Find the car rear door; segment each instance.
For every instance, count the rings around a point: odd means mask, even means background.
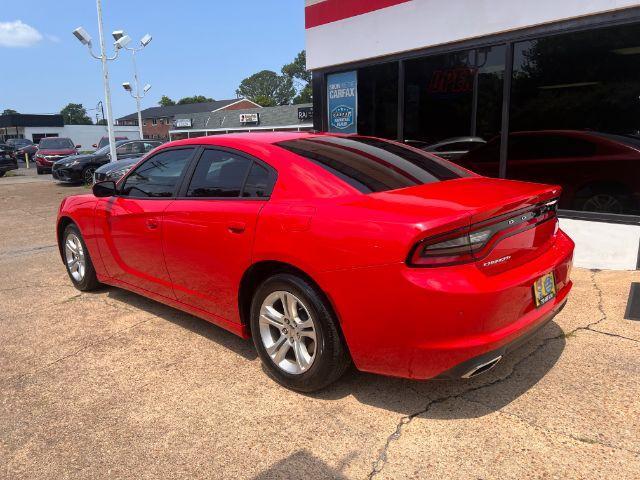
[[[261,161],[234,150],[219,148],[204,148],[197,163],[192,166],[178,198],[164,211],[163,232],[163,241],[167,265],[178,300],[227,320],[238,322],[237,293],[242,275],[251,264],[251,254],[255,230],[259,212],[268,200],[275,181],[275,171]]]
[[[164,149],[146,160],[127,176],[119,190],[119,195],[101,200],[96,207],[96,225],[101,254],[108,273],[111,277],[151,292],[170,298],[175,298],[164,260],[162,245],[163,213],[175,198],[187,168],[196,151],[196,147]]]

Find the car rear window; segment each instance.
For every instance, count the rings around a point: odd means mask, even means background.
[[[71,149],[75,148],[74,144],[70,139],[66,138],[44,138],[40,140],[39,147],[41,149]]]
[[[376,138],[352,136],[347,137],[320,136],[316,137],[296,139],[277,143],[280,147],[314,162],[363,193],[369,193],[385,191],[465,177],[471,174],[451,163],[397,144]]]

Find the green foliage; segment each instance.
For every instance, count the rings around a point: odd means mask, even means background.
[[[279,75],[275,72],[268,70],[264,70],[244,79],[236,91],[237,95],[241,97],[247,98],[263,106],[287,105],[291,103],[296,93],[293,83],[292,78],[285,75]]]
[[[312,86],[311,88],[312,73],[306,69],[306,51],[302,50],[296,57],[292,63],[284,65],[282,68],[282,74],[290,78],[293,82],[296,88],[297,93],[293,101],[294,104],[307,103],[312,103]]]
[[[166,95],[162,95],[162,96],[158,103],[159,105],[164,107],[171,106],[175,105],[175,101]]]
[[[213,102],[214,100],[213,98],[202,96],[204,95],[196,95],[189,97],[185,97],[181,99],[177,102],[178,105],[191,104],[198,103]]]
[[[92,120],[87,114],[86,110],[82,104],[70,103],[62,109],[59,113],[63,116],[64,124],[79,125],[88,125],[93,124]]]
[[[6,115],[17,114],[18,112],[16,110],[7,108],[6,110],[5,108],[1,115]]]

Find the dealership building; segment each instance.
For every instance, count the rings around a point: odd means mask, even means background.
[[[640,2],[625,0],[460,0],[453,2],[427,0],[305,0],[307,67],[313,71],[314,126],[317,130],[364,134],[399,140],[442,155],[481,174],[495,177],[558,184],[564,188],[560,203],[561,225],[576,241],[576,265],[594,268],[637,269],[640,243]]]

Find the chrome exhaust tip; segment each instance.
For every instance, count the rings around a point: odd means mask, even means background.
[[[477,365],[460,377],[462,378],[469,379],[484,373],[492,369],[503,357],[500,355],[486,362]]]

